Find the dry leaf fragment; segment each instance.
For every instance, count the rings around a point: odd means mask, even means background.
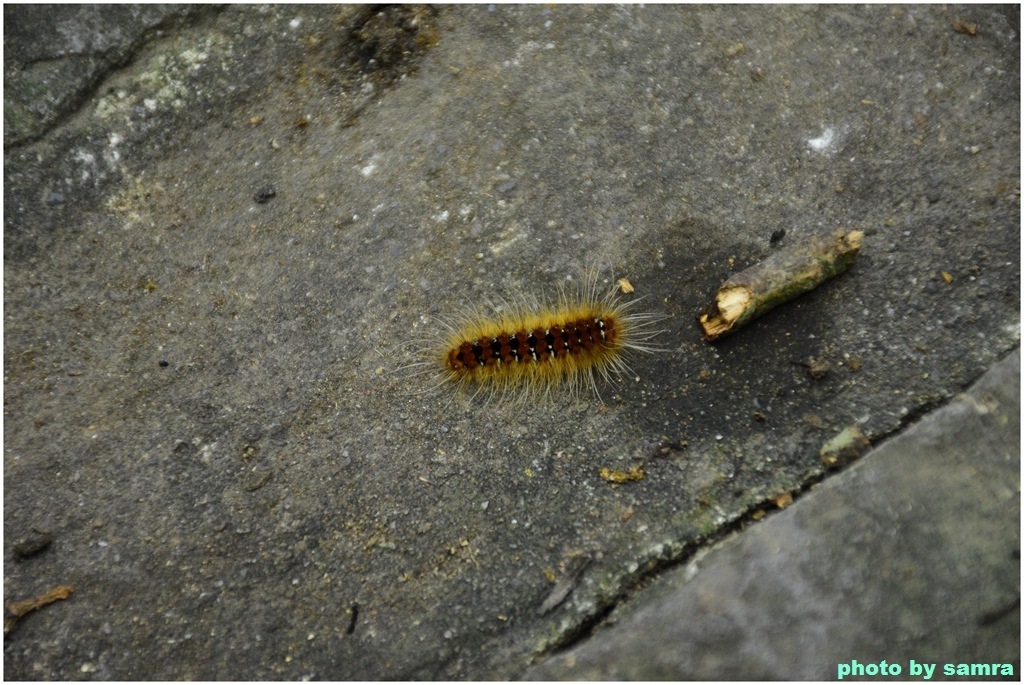
[[[600,469],[600,476],[605,480],[612,483],[623,483],[642,480],[645,475],[643,466],[638,464],[631,467],[626,471],[614,471],[606,467]]]
[[[793,495],[789,492],[785,492],[775,497],[772,501],[779,509],[783,509],[790,505],[793,501]]]
[[[955,17],[951,23],[953,30],[960,33],[972,36],[977,36],[977,26],[959,17]]]
[[[831,468],[839,468],[859,457],[865,452],[871,448],[870,442],[856,425],[851,425],[823,445],[820,450],[820,456],[825,465]]]

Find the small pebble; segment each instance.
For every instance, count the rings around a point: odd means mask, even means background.
[[[273,186],[267,185],[260,189],[254,196],[254,200],[258,203],[265,203],[277,195]]]

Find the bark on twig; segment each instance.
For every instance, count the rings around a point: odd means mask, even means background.
[[[714,301],[706,306],[698,316],[707,341],[714,341],[734,331],[773,308],[806,292],[846,270],[860,249],[864,234],[856,229],[814,237],[790,249],[774,254],[763,262],[731,277],[719,288]]]

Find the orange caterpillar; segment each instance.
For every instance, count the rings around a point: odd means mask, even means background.
[[[481,395],[517,405],[532,400],[547,401],[555,388],[565,388],[571,400],[590,390],[597,394],[598,379],[612,383],[630,369],[624,357],[631,351],[651,353],[659,350],[648,342],[660,332],[650,327],[663,316],[630,311],[637,300],[621,302],[615,287],[601,296],[595,274],[579,292],[567,293],[563,288],[556,304],[520,297],[511,304],[489,307],[496,313],[492,316],[464,315],[458,321],[448,324],[449,334],[443,342],[431,348],[432,361],[426,362],[440,372],[441,382],[451,382],[475,396]]]

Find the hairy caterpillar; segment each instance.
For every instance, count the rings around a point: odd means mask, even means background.
[[[661,331],[652,329],[653,324],[665,317],[657,314],[636,312],[632,309],[640,300],[622,301],[616,289],[625,287],[618,283],[602,295],[595,271],[580,288],[570,289],[562,288],[555,300],[519,295],[512,301],[489,305],[490,315],[475,311],[446,322],[447,336],[424,347],[425,359],[416,365],[428,369],[437,380],[433,387],[450,384],[469,394],[470,399],[482,398],[517,405],[533,402],[545,404],[555,400],[555,391],[563,391],[566,401],[576,399],[591,390],[599,399],[598,382],[613,383],[625,373],[632,373],[625,358],[632,351],[650,353],[661,350],[649,342]]]

